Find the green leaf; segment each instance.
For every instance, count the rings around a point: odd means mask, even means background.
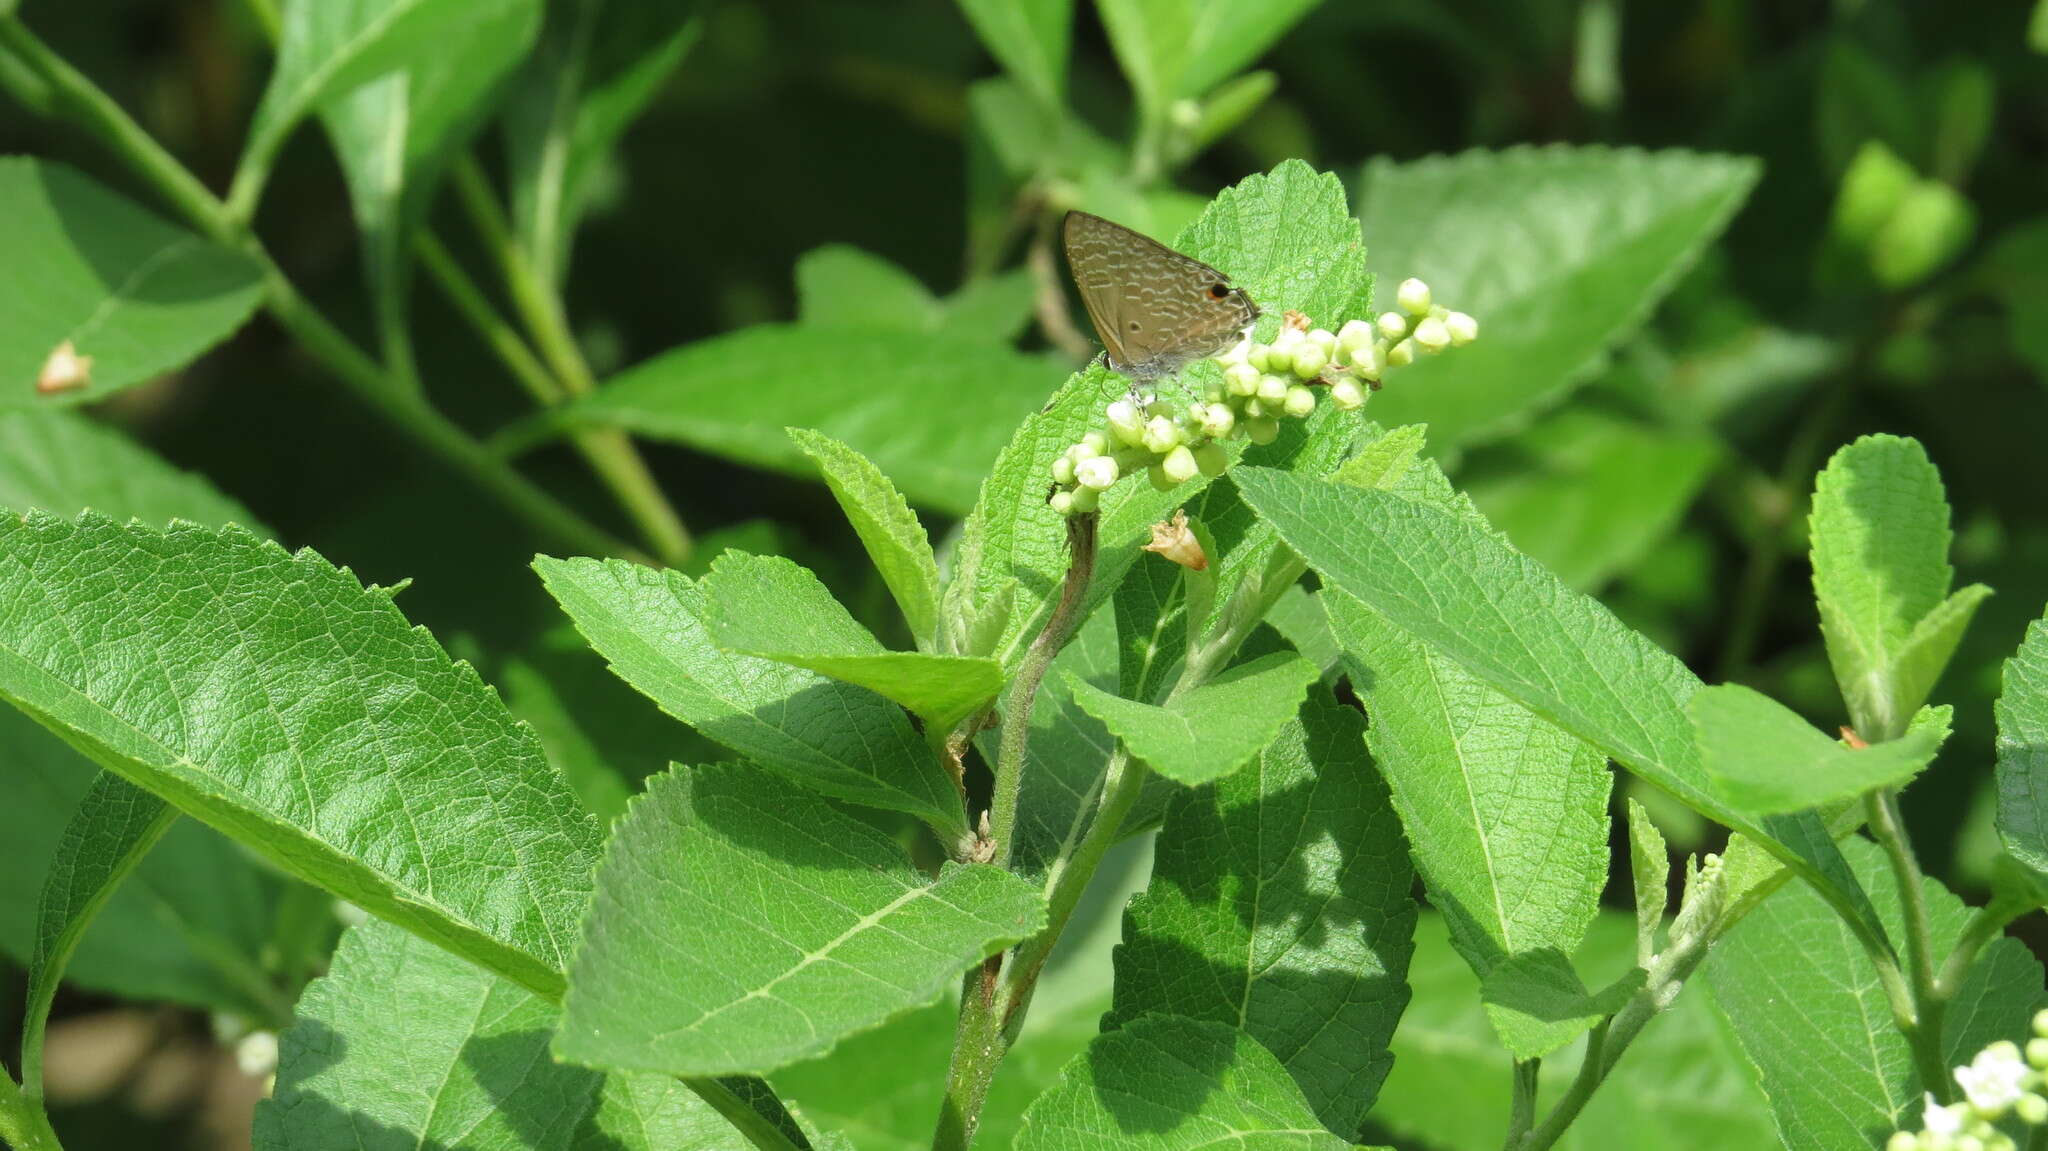
[[[1874,933],[1875,924],[1825,831],[1809,818],[1778,817],[1760,826],[1716,796],[1701,764],[1683,704],[1702,685],[1678,660],[1617,620],[1601,603],[1565,588],[1557,578],[1468,518],[1391,493],[1323,483],[1265,469],[1239,469],[1235,479],[1247,500],[1319,574],[1325,583],[1374,608],[1391,624],[1461,665],[1474,676],[1700,812],[1754,838],[1813,882],[1823,884]]]
[[[1917,1126],[1926,1085],[1920,1082],[1906,1041],[1892,1024],[1888,1002],[1868,957],[1833,910],[1803,884],[1780,888],[1718,941],[1705,966],[1706,976],[1740,1043],[1760,1072],[1780,1136],[1791,1151],[1874,1146],[1900,1126]],[[2042,996],[2043,969],[2018,940],[2000,939],[1985,949],[1961,983],[1943,1021],[1942,1048],[1946,1065],[1966,1064],[1987,1042],[2000,1037],[2024,1042],[2028,1020]],[[1904,928],[1898,887],[1879,847],[1853,837],[1842,846],[1892,933]],[[1951,951],[1971,911],[1931,878],[1923,883],[1935,956]]]
[[[874,693],[800,669],[720,650],[706,629],[706,593],[686,576],[614,560],[539,558],[533,564],[550,593],[619,676],[706,737],[799,784],[850,802],[910,813],[932,824],[946,843],[967,834],[966,817],[952,783],[900,709]]]
[[[0,297],[10,301],[0,312],[0,407],[92,402],[182,366],[241,327],[262,297],[261,268],[246,255],[173,226],[65,166],[28,158],[0,158],[0,218],[8,221],[5,240],[0,240]],[[36,385],[47,360],[66,341],[91,361],[88,384],[43,397]]]
[[[2008,339],[2014,352],[2035,372],[2037,380],[2048,379],[2048,217],[2039,217],[2005,229],[1991,244],[1980,271],[1981,278],[2006,308]],[[2037,8],[2035,26],[2048,43],[2048,0]]]
[[[1098,7],[1119,60],[1142,105],[1162,111],[1174,100],[1202,95],[1259,57],[1290,28],[1310,12],[1321,0],[1274,0],[1250,5],[1229,0],[1103,0]]]
[[[1698,737],[1701,761],[1717,793],[1738,809],[1761,814],[1797,811],[1852,799],[1874,789],[1902,787],[1918,774],[1938,752],[1947,732],[1946,719],[1924,727],[1919,725],[1900,738],[1857,750],[1825,735],[1783,705],[1743,685],[1726,684],[1701,688],[1686,703]]]
[[[1637,932],[1637,963],[1646,966],[1657,952],[1656,938],[1668,904],[1670,860],[1669,850],[1661,833],[1652,821],[1646,808],[1631,796],[1627,803],[1631,874],[1633,883]]]
[[[1460,476],[1475,505],[1522,551],[1543,563],[1574,589],[1593,590],[1631,567],[1670,533],[1701,489],[1721,455],[1715,439],[1702,433],[1668,430],[1586,408],[1552,413],[1502,446],[1516,462],[1512,470],[1486,470],[1478,459]]]
[[[1454,354],[1422,360],[1396,373],[1374,402],[1375,418],[1392,424],[1427,419],[1439,445],[1459,445],[1514,432],[1586,379],[1608,350],[1637,328],[1731,218],[1758,177],[1754,160],[1720,155],[1553,146],[1472,152],[1399,164],[1374,160],[1364,172],[1359,208],[1376,274],[1391,280],[1413,276],[1428,281],[1438,301],[1479,318],[1482,337]]]
[[[989,658],[889,651],[847,612],[811,572],[788,559],[727,551],[715,560],[699,586],[708,603],[707,622],[714,640],[729,650],[815,671],[871,690],[906,707],[926,720],[927,730],[944,731],[993,700],[1005,681],[999,664]]]
[[[1975,610],[1990,590],[1976,584],[1951,595],[1949,511],[1939,474],[1917,441],[1893,436],[1865,436],[1837,452],[1817,479],[1810,522],[1814,586],[1829,658],[1858,734],[1873,742],[1898,736],[1933,688]]]
[[[1607,802],[1612,780],[1603,756],[1491,688],[1444,655],[1433,652],[1343,592],[1326,590],[1319,596],[1345,655],[1349,678],[1373,722],[1365,737],[1388,784],[1432,904],[1444,913],[1459,951],[1482,975],[1506,957],[1529,950],[1575,948],[1597,910],[1608,866]]]
[[[1484,975],[1481,997],[1487,1016],[1500,1040],[1516,1060],[1532,1060],[1552,1054],[1622,1008],[1644,984],[1645,974],[1640,968],[1595,994],[1587,990],[1566,954],[1549,948],[1510,954]]]
[[[1173,246],[1224,271],[1249,291],[1262,308],[1261,329],[1270,338],[1286,310],[1301,310],[1331,328],[1369,309],[1371,288],[1356,220],[1350,217],[1340,182],[1296,160],[1225,190]],[[1103,406],[1124,392],[1124,379],[1097,363],[1074,375],[1043,409],[1028,417],[996,461],[963,531],[946,597],[947,615],[958,616],[1012,579],[1023,591],[999,655],[1008,665],[1044,624],[1067,564],[1064,523],[1045,503],[1052,460],[1102,420]],[[1197,479],[1171,493],[1158,493],[1142,482],[1123,483],[1105,494],[1090,608],[1112,595],[1149,535],[1149,526],[1201,493],[1204,483]],[[1330,411],[1326,410],[1272,445],[1244,452],[1252,460],[1323,459],[1323,445],[1347,443],[1357,422]],[[1184,373],[1192,379],[1205,369],[1197,364]],[[1219,599],[1227,599],[1226,581],[1219,580]],[[1207,509],[1196,509],[1207,522],[1217,522]]]
[[[1148,1014],[1175,1014],[1233,1025],[1278,1057],[1325,1126],[1356,1135],[1392,1060],[1386,1046],[1408,998],[1404,977],[1416,914],[1398,820],[1364,750],[1362,717],[1319,687],[1251,768],[1208,787],[1176,792],[1168,806],[1148,889],[1131,902],[1116,959],[1115,1003],[1107,1027],[1123,1026]]]
[[[943,306],[916,276],[882,257],[849,245],[833,244],[807,251],[799,258],[795,270],[799,322],[816,327],[845,327],[928,332],[937,330],[942,324]]]
[[[1093,1151],[1106,1147],[1143,1151],[1189,1151],[1221,1145],[1342,1151],[1353,1145],[1323,1129],[1283,1065],[1253,1038],[1226,1025],[1168,1015],[1150,1015],[1101,1036],[1067,1066],[1060,1079],[1027,1110],[1015,1144],[1017,1151]]]
[[[696,40],[701,27],[696,0],[639,3],[614,0],[573,0],[548,5],[547,20],[532,60],[508,92],[504,119],[513,224],[521,245],[545,282],[559,281],[565,271],[577,221],[581,217],[594,180],[625,133],[662,88]]]
[[[1162,705],[1140,703],[1110,694],[1069,673],[1068,684],[1079,707],[1102,722],[1137,757],[1165,777],[1190,787],[1223,777],[1245,766],[1295,717],[1308,684],[1320,678],[1316,667],[1293,653],[1274,653],[1227,670],[1203,685]]]
[[[178,813],[157,797],[104,770],[97,775],[62,834],[48,870],[38,908],[35,946],[30,963],[24,1041],[23,1081],[32,1092],[41,1090],[40,1078],[25,1064],[32,1054],[39,1061],[43,1031],[61,979],[87,928],[127,876],[137,867],[175,821]]]
[[[1725,1151],[1776,1146],[1765,1100],[1739,1047],[1712,1005],[1703,980],[1695,980],[1637,1038],[1556,1145],[1568,1151],[1610,1151],[1618,1147],[1660,1151]],[[1493,1032],[1482,1003],[1480,982],[1450,946],[1442,918],[1426,911],[1418,925],[1416,953],[1409,972],[1415,995],[1394,1038],[1395,1064],[1372,1115],[1375,1122],[1402,1138],[1401,1146],[1436,1151],[1498,1151],[1509,1119],[1510,1057]],[[1608,911],[1595,920],[1574,962],[1595,983],[1624,976],[1634,960],[1628,916]],[[1573,1044],[1545,1060],[1539,1112],[1553,1104],[1575,1072],[1584,1046]]]
[[[215,526],[238,523],[268,535],[244,505],[223,494],[202,476],[179,470],[114,429],[71,411],[0,408],[0,507],[20,511],[39,509],[67,517],[89,508],[119,520],[136,519],[158,526],[180,518]]]
[[[829,1050],[838,1040],[938,998],[969,965],[1041,928],[1045,910],[1036,886],[991,866],[949,864],[929,883],[892,837],[748,765],[683,768],[653,781],[620,822],[609,847],[571,978],[555,1052],[572,1061],[612,1069],[704,1076],[769,1071]]]
[[[1046,109],[1058,108],[1063,104],[1072,25],[1072,0],[958,0],[961,8],[987,49],[1020,84]]]
[[[893,595],[921,650],[930,650],[938,640],[940,579],[926,530],[888,478],[865,457],[832,438],[804,429],[790,429],[789,434],[801,450],[814,461],[875,567]]]
[[[951,514],[964,512],[1002,444],[1003,432],[1040,405],[1057,373],[1045,358],[1016,352],[991,339],[878,327],[762,325],[681,346],[633,367],[562,411],[569,424],[616,426],[650,438],[672,441],[745,463],[808,477],[814,468],[786,435],[787,426],[808,427],[846,443],[871,459],[916,503]]]
[[[0,694],[94,760],[271,859],[282,868],[544,994],[558,990],[597,853],[597,829],[544,759],[538,744],[467,665],[452,663],[427,634],[409,625],[386,593],[368,589],[309,551],[292,555],[239,529],[121,527],[92,515],[68,522],[37,515],[0,519]]]
[[[1296,584],[1284,591],[1263,620],[1275,629],[1288,644],[1312,663],[1328,678],[1339,668],[1343,653],[1318,597]]]
[[[1997,728],[1997,829],[2007,852],[2032,873],[2038,883],[2048,884],[2048,618],[2031,623],[2018,650],[2003,666],[2003,686],[1995,708]]]
[[[371,290],[388,323],[401,324],[411,235],[427,212],[438,177],[453,155],[481,125],[500,82],[523,61],[541,26],[542,0],[474,0],[464,5],[460,33],[432,40],[409,38],[419,29],[397,30],[429,7],[448,7],[446,0],[292,0],[287,4],[280,41],[278,79],[285,77],[288,61],[312,60],[315,72],[362,67],[348,62],[354,54],[391,55],[392,66],[372,80],[346,89],[336,87],[313,102],[332,139],[361,231]],[[270,99],[258,110],[258,131]]]
[[[256,1108],[253,1132],[255,1151],[333,1151],[401,1146],[516,1151],[735,1151],[749,1145],[720,1114],[676,1079],[662,1076],[603,1074],[551,1061],[547,1044],[559,1021],[558,1009],[524,989],[382,922],[371,921],[346,933],[326,975],[309,986],[299,1005],[297,1023],[282,1036],[276,1087]]]

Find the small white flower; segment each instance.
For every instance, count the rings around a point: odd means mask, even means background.
[[[1377,326],[1381,334],[1391,340],[1398,340],[1407,334],[1408,322],[1406,317],[1397,312],[1388,311],[1377,319]]]
[[[234,1054],[237,1066],[245,1075],[259,1079],[268,1077],[276,1071],[279,1057],[279,1035],[273,1031],[262,1030],[250,1033],[235,1045]]]
[[[1453,345],[1463,345],[1471,342],[1477,338],[1479,327],[1477,320],[1468,314],[1462,312],[1452,311],[1445,316],[1442,321]]]
[[[1304,330],[1291,326],[1284,326],[1276,336],[1270,348],[1269,357],[1283,363],[1289,361],[1296,350],[1305,342],[1306,334]]]
[[[1989,1118],[2006,1112],[2026,1091],[2032,1074],[2016,1045],[2008,1041],[1998,1041],[1981,1050],[1971,1064],[1954,1070],[1954,1077],[1973,1107]]]
[[[1080,462],[1076,465],[1075,472],[1078,483],[1085,488],[1101,491],[1113,486],[1120,477],[1120,470],[1114,458],[1107,456],[1097,456]]]
[[[1413,315],[1422,316],[1430,311],[1432,300],[1431,290],[1426,283],[1416,278],[1410,278],[1401,282],[1397,289],[1397,301],[1401,308]]]
[[[1929,1091],[1925,1096],[1922,1126],[1928,1135],[1954,1137],[1962,1134],[1966,1121],[1966,1109],[1960,1105],[1941,1105]]]

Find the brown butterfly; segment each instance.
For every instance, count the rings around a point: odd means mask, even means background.
[[[1260,313],[1257,305],[1218,270],[1121,225],[1085,212],[1071,211],[1065,216],[1063,235],[1070,270],[1112,368],[1138,382],[1175,375],[1185,364],[1221,353],[1242,340]]]

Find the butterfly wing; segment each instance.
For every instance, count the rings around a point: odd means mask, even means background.
[[[1121,225],[1084,212],[1069,212],[1062,227],[1070,270],[1113,368],[1142,380],[1171,374],[1190,361],[1218,353],[1235,343],[1258,316],[1257,307],[1218,270]]]

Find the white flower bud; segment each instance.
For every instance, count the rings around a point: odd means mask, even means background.
[[[1063,486],[1072,485],[1075,481],[1075,462],[1070,455],[1064,454],[1053,461],[1051,473],[1053,481]]]
[[[1257,392],[1257,399],[1267,406],[1280,405],[1284,400],[1291,381],[1279,375],[1267,375],[1261,379]]]
[[[1314,342],[1305,342],[1295,353],[1292,364],[1294,374],[1303,379],[1311,379],[1319,375],[1329,361],[1329,357],[1324,350]]]
[[[1415,358],[1415,346],[1411,340],[1404,339],[1391,347],[1386,354],[1386,362],[1388,366],[1402,367],[1412,363]]]
[[[1335,360],[1337,353],[1337,338],[1335,333],[1323,328],[1311,329],[1307,336],[1308,342],[1319,348],[1324,352],[1326,359]]]
[[[1083,486],[1075,489],[1071,494],[1071,502],[1070,506],[1072,514],[1084,514],[1096,511],[1099,506],[1099,492],[1095,489]]]
[[[1199,469],[1195,455],[1187,446],[1183,445],[1170,451],[1160,465],[1163,474],[1175,484],[1183,483],[1195,477]]]
[[[1226,367],[1232,365],[1246,362],[1253,345],[1252,337],[1247,333],[1238,343],[1214,358],[1220,364]]]
[[[1262,373],[1260,369],[1248,363],[1234,365],[1224,372],[1227,387],[1230,394],[1240,396],[1249,396],[1257,393]]]
[[[1475,318],[1463,312],[1452,311],[1443,318],[1443,325],[1453,345],[1461,346],[1477,339],[1479,327]]]
[[[1305,418],[1315,410],[1316,400],[1314,392],[1306,386],[1296,385],[1288,390],[1283,405],[1283,410],[1286,415],[1296,418]]]
[[[1375,330],[1371,324],[1361,319],[1354,319],[1345,323],[1337,334],[1337,345],[1348,356],[1354,353],[1355,349],[1370,345],[1375,337]]]
[[[1253,443],[1262,445],[1271,443],[1278,438],[1280,430],[1278,419],[1270,416],[1263,416],[1246,421],[1246,434]]]
[[[1269,358],[1280,364],[1290,362],[1294,353],[1305,341],[1305,331],[1286,325],[1276,336],[1271,346]]]
[[[1254,343],[1248,351],[1244,361],[1256,371],[1262,373],[1270,369],[1272,350],[1271,345]]]
[[[1368,379],[1378,379],[1385,366],[1386,348],[1382,342],[1374,342],[1354,349],[1350,362],[1360,375]]]
[[[1424,318],[1417,324],[1411,339],[1425,354],[1433,354],[1442,350],[1450,344],[1451,338],[1444,323],[1436,318]]]
[[[1227,469],[1229,461],[1228,453],[1220,442],[1212,441],[1192,450],[1200,474],[1213,478],[1221,475]]]
[[[1146,449],[1158,455],[1168,452],[1181,443],[1184,437],[1179,424],[1169,416],[1160,415],[1152,418],[1145,426],[1142,443]]]
[[[1390,311],[1382,314],[1377,321],[1377,327],[1381,334],[1390,340],[1397,340],[1405,336],[1408,330],[1407,318],[1396,312]]]
[[[1135,404],[1127,399],[1119,399],[1108,405],[1105,414],[1111,431],[1118,440],[1126,444],[1135,445],[1141,442],[1144,434],[1144,421]]]
[[[1347,376],[1338,378],[1331,386],[1331,395],[1333,405],[1338,409],[1344,411],[1356,410],[1364,405],[1366,398],[1366,393],[1356,380]]]
[[[1083,487],[1098,491],[1106,489],[1115,484],[1120,477],[1121,472],[1114,458],[1107,456],[1097,456],[1078,463],[1075,469],[1077,482]]]
[[[1432,304],[1432,294],[1428,285],[1419,279],[1410,277],[1401,282],[1397,289],[1397,301],[1401,308],[1413,315],[1422,316],[1428,313]]]
[[[1214,404],[1207,407],[1203,414],[1201,425],[1202,433],[1213,438],[1227,437],[1234,427],[1236,420],[1234,412],[1227,404]]]
[[[1048,505],[1057,515],[1066,516],[1073,514],[1073,492],[1066,490],[1057,490],[1048,499]]]

